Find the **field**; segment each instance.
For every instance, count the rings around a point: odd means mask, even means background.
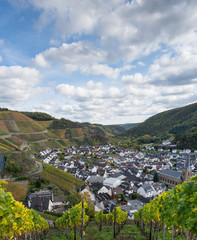
[[[40,175],[45,178],[49,181],[51,182],[61,189],[66,191],[70,191],[74,189],[76,187],[80,187],[84,184],[83,181],[80,180],[76,178],[70,174],[56,168],[45,163],[42,163],[44,168]]]
[[[30,120],[31,121],[17,121],[15,122],[17,125],[21,133],[22,132],[40,132],[45,130],[45,127],[44,127],[40,124],[34,121]]]
[[[15,122],[16,121],[8,120],[10,121],[5,121],[6,126],[10,133],[11,132],[19,132],[20,131],[18,127]]]
[[[1,130],[7,133],[8,135],[9,133],[9,132],[4,122],[2,121],[0,121],[0,130]]]
[[[65,138],[65,134],[66,130],[64,129],[52,129],[51,131],[56,134],[59,138],[64,139]]]
[[[52,120],[48,121],[38,121],[36,122],[44,126],[45,127],[49,127],[49,126],[52,122]]]
[[[5,130],[1,130],[0,128],[0,136],[8,135],[10,133],[3,131]]]
[[[59,137],[53,132],[49,130],[48,130],[46,134],[48,137],[49,138],[54,138],[58,139]]]
[[[68,140],[64,139],[62,140],[57,140],[57,142],[61,144],[63,146],[67,146],[68,142]]]
[[[7,152],[8,150],[8,148],[4,147],[1,145],[0,146],[0,152]]]
[[[46,134],[42,133],[38,134],[24,134],[20,135],[20,137],[29,142],[38,141],[47,139],[48,137]]]
[[[3,111],[5,112],[1,112],[0,115],[0,120],[29,120],[31,119],[21,113],[9,111]]]
[[[9,181],[8,184],[6,184],[4,185],[6,189],[7,192],[11,192],[15,200],[20,201],[25,201],[26,197],[27,188],[28,184],[28,181],[19,181],[17,182]]]
[[[10,142],[19,147],[23,142],[23,141],[20,137],[16,136],[12,136],[11,138],[5,138],[6,140]]]
[[[47,145],[43,142],[39,142],[41,143],[31,143],[32,149],[33,149],[37,152],[38,151],[40,151],[47,148]]]
[[[60,148],[61,146],[59,143],[54,140],[48,140],[50,141],[46,141],[45,143],[48,147],[53,148],[57,147]]]
[[[8,142],[3,139],[0,139],[0,146],[2,146],[6,148],[11,150],[12,148],[12,150],[18,146],[13,145],[13,144]]]
[[[72,137],[75,137],[73,138],[78,137],[83,137],[83,129],[81,128],[72,128],[71,131]]]

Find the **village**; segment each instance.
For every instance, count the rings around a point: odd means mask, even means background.
[[[113,146],[109,144],[102,146],[73,146],[62,149],[48,149],[39,152],[36,156],[31,155],[32,158],[38,158],[43,162],[49,164],[54,167],[71,174],[77,178],[82,180],[86,183],[78,190],[81,193],[87,193],[94,205],[94,210],[97,212],[101,210],[105,212],[111,212],[115,206],[121,206],[121,209],[128,212],[128,218],[132,219],[135,211],[137,211],[152,199],[176,185],[188,180],[193,175],[197,174],[197,151],[192,152],[190,149],[180,150],[176,149],[176,145],[172,145],[169,140],[162,142],[157,152],[150,144],[145,144],[140,152]],[[54,199],[53,191],[44,189],[37,192],[31,193],[28,197],[28,207],[41,211],[45,210],[58,212],[64,212],[64,206],[67,204],[66,199],[61,197]]]

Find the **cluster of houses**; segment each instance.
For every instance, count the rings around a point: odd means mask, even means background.
[[[119,204],[123,210],[127,211],[132,218],[134,212],[152,199],[168,189],[188,179],[197,172],[197,168],[196,153],[181,154],[176,152],[162,151],[158,152],[154,151],[134,151],[113,146],[109,144],[104,146],[74,146],[63,149],[48,149],[38,154],[42,161],[71,174],[85,182],[84,186],[80,190],[81,193],[87,192],[95,206],[95,211],[112,211],[113,207]],[[60,209],[66,202],[66,200],[55,200],[52,193],[49,198],[49,191],[40,191],[42,192],[32,193],[28,198],[28,206],[42,211],[41,204],[44,210],[55,210]],[[167,143],[163,144],[166,148]],[[49,199],[44,201],[44,198]],[[46,195],[48,197],[42,197]]]

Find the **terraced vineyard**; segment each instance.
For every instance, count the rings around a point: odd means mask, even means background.
[[[53,183],[58,187],[63,190],[67,191],[71,191],[72,190],[76,187],[81,187],[84,183],[84,182],[76,178],[70,174],[61,170],[58,169],[45,163],[42,163],[44,168],[40,175],[45,178],[49,181]]]
[[[102,125],[96,125],[85,123],[74,122],[64,118],[56,119],[47,114],[43,113],[35,113],[27,112],[23,114],[19,112],[9,111],[0,111],[0,139],[6,140],[0,144],[0,150],[4,151],[11,149],[19,149],[21,150],[27,147],[31,147],[35,150],[39,150],[44,149],[48,147],[52,148],[59,147],[64,147],[76,144],[88,144],[92,145],[101,144],[105,144],[107,141],[107,137],[112,134],[105,130]]]

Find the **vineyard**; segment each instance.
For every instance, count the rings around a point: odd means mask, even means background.
[[[184,182],[183,184],[179,185],[172,189],[167,192],[165,192],[154,199],[148,204],[147,204],[137,212],[135,214],[135,220],[138,226],[140,226],[142,232],[147,235],[149,240],[154,239],[158,239],[160,235],[160,231],[162,231],[163,239],[165,239],[166,233],[171,234],[173,239],[178,236],[188,239],[193,239],[197,237],[197,175],[196,177],[191,178],[189,182]]]
[[[44,235],[48,229],[49,227],[48,223],[38,214],[33,210],[29,210],[23,206],[23,204],[16,201],[13,197],[11,193],[7,192],[4,191],[6,190],[2,187],[2,183],[6,183],[4,182],[0,182],[0,238],[3,240],[19,239],[23,240],[28,239],[36,239],[40,238],[44,239]]]
[[[42,172],[41,173],[41,177],[43,177],[54,184],[61,189],[66,191],[70,191],[74,189],[76,187],[80,187],[83,185],[83,181],[80,180],[68,173],[58,169],[46,163],[42,163],[44,168]]]
[[[4,111],[0,113],[0,120],[32,120],[23,114],[18,112],[16,112],[8,111]]]
[[[13,181],[6,182],[8,183],[4,185],[4,186],[7,192],[11,192],[15,200],[20,201],[25,201],[26,197],[26,193],[28,188],[28,181],[19,181],[21,182],[14,181]]]
[[[31,121],[15,121],[16,124],[20,131],[20,132],[24,132],[28,133],[29,131],[29,133],[34,132],[40,132],[44,130],[45,130],[45,126],[44,128],[40,123],[30,120]]]
[[[65,135],[66,129],[52,129],[51,131],[55,133],[59,138],[64,139],[65,137]]]
[[[83,240],[85,237],[86,233],[85,228],[86,228],[88,223],[89,217],[86,212],[87,207],[88,209],[88,205],[87,203],[83,201],[73,207],[68,211],[65,212],[62,217],[58,218],[55,222],[55,226],[59,228],[64,234],[66,238],[72,239],[76,240],[77,238],[77,230],[79,233],[80,239]],[[102,225],[106,225],[110,226],[113,230],[113,235],[110,237],[115,239],[120,232],[127,220],[127,213],[121,210],[120,207],[115,207],[112,213],[105,214],[101,211],[95,214],[95,220],[99,227],[99,230],[101,233],[102,229]]]

